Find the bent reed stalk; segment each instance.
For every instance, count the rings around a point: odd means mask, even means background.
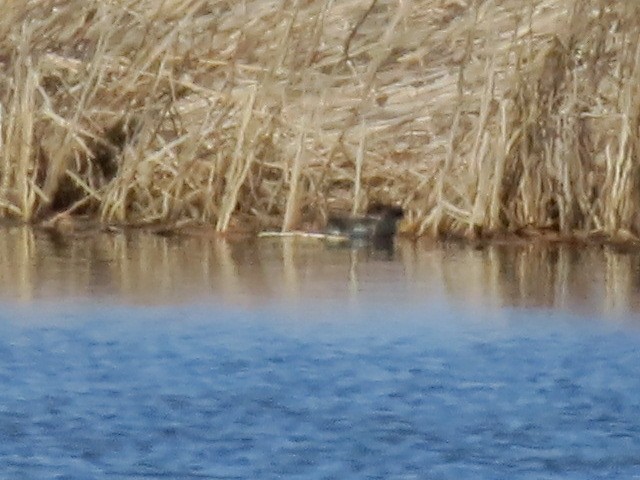
[[[40,223],[61,215],[82,214],[109,224],[212,225],[217,231],[317,229],[331,210],[361,210],[374,201],[401,204],[408,213],[402,229],[407,233],[477,237],[512,232],[550,232],[561,237],[600,235],[612,238],[639,238],[640,3],[599,0],[439,0],[249,1],[171,0],[28,0],[11,4],[0,21],[0,217]]]

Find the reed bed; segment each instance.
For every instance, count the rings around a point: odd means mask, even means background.
[[[409,212],[402,230],[411,235],[489,236],[509,232],[636,239],[639,235],[640,3],[599,0],[279,0],[27,0],[6,3],[0,24],[0,217],[47,223],[80,215],[108,224],[212,225],[218,232],[271,229],[318,229],[330,210],[361,212],[373,201],[400,204]]]

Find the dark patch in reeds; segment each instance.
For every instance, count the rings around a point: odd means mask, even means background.
[[[118,172],[121,160],[120,156],[125,146],[132,141],[139,127],[139,122],[134,118],[126,120],[122,119],[116,122],[110,127],[106,129],[103,135],[95,139],[91,147],[92,155],[92,160],[99,168],[105,180],[109,181],[115,177]]]
[[[86,139],[86,144],[89,151],[84,157],[80,156],[77,162],[67,161],[67,172],[75,173],[78,177],[87,179],[87,184],[95,188],[99,188],[113,179],[118,173],[122,159],[122,152],[126,145],[131,143],[134,139],[139,127],[139,122],[135,119],[120,119],[100,134]],[[77,183],[72,176],[67,173],[60,176],[56,187],[53,191],[50,204],[43,211],[42,216],[46,217],[52,213],[59,213],[65,211],[86,197],[87,190]],[[91,205],[88,201],[80,208],[76,208],[73,213],[86,214]],[[43,157],[41,161],[45,168],[49,160]],[[93,203],[93,212],[97,211]]]

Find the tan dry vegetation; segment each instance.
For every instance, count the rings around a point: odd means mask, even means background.
[[[599,0],[261,0],[233,1],[193,0],[4,0],[0,28],[0,216],[46,222],[58,215],[89,214],[108,224],[209,224],[222,232],[237,229],[316,228],[333,209],[361,211],[373,200],[401,204],[410,212],[404,230],[414,234],[489,235],[498,232],[551,231],[561,235],[596,234],[626,238],[638,237],[640,84],[640,3]]]

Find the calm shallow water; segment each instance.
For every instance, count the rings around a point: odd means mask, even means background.
[[[22,239],[0,250],[0,264],[5,260],[0,318],[0,478],[136,479],[161,478],[310,478],[451,479],[640,478],[640,326],[636,311],[637,254],[598,250],[581,252],[525,247],[479,250],[451,246],[399,247],[391,260],[378,252],[329,249],[322,245],[284,245],[276,241],[236,246],[150,238],[101,238],[107,247],[85,240],[54,250],[49,239],[21,231],[10,233],[30,241],[19,255]]]

